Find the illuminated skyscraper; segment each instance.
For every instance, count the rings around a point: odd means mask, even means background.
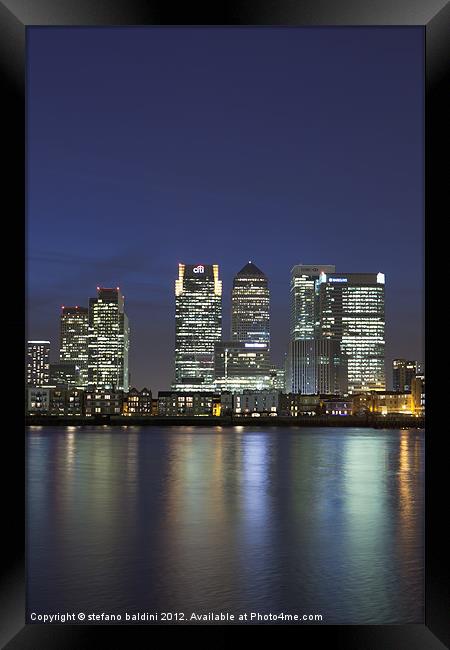
[[[88,383],[88,351],[89,329],[89,317],[87,308],[77,306],[73,307],[69,307],[63,306],[60,319],[60,362],[74,362],[80,370],[79,387],[87,387]]]
[[[342,356],[347,364],[348,374],[348,390],[353,393],[366,390],[385,390],[385,276],[381,273],[361,273],[339,274],[333,273],[328,275],[320,285],[320,299],[321,333],[323,337],[328,337],[339,341]]]
[[[97,287],[97,298],[90,298],[89,304],[88,384],[101,389],[128,390],[129,382],[128,360],[129,352],[129,329],[128,318],[124,311],[124,298],[119,288],[113,289]]]
[[[270,297],[267,278],[261,270],[250,261],[238,272],[233,281],[232,296],[231,331],[231,340],[249,343],[264,343],[270,346],[270,330],[269,326],[270,310]]]
[[[175,283],[176,308],[175,357],[175,379],[172,387],[177,390],[212,390],[214,386],[214,344],[221,340],[222,328],[222,282],[219,278],[219,265],[191,265],[179,264],[179,275]]]
[[[321,280],[326,274],[332,273],[336,270],[334,265],[295,265],[291,271],[291,283],[290,287],[291,299],[291,317],[290,340],[310,339],[320,336],[319,288]]]
[[[27,386],[32,387],[40,387],[48,385],[49,381],[49,367],[50,341],[28,341],[27,348]]]
[[[294,393],[312,394],[334,392],[341,392],[340,386],[345,386],[345,378],[339,374],[339,382],[336,375],[339,364],[335,346],[331,349],[329,344],[321,338],[320,325],[320,311],[319,294],[320,284],[328,274],[335,271],[335,265],[300,265],[293,266],[291,273],[290,294],[291,308],[290,341],[286,363],[286,391]]]

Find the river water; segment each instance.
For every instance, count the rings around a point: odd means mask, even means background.
[[[423,623],[424,615],[424,431],[342,428],[215,427],[29,427],[27,437],[27,612],[36,614],[73,612],[117,614],[156,613],[183,613],[185,622],[194,613],[318,614],[325,624],[364,624]]]

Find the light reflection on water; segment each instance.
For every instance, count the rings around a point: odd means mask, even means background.
[[[223,611],[234,612],[258,610],[262,612],[323,613],[325,623],[423,623],[423,510],[424,432],[417,430],[242,428],[117,428],[51,428],[29,429],[28,444],[28,611]]]

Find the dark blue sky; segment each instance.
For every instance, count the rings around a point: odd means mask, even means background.
[[[60,305],[86,304],[98,285],[122,287],[131,328],[130,362],[133,385],[159,390],[169,388],[173,370],[174,338],[174,284],[178,263],[218,263],[224,284],[224,333],[228,334],[232,276],[251,258],[267,275],[271,286],[272,345],[276,361],[281,363],[289,328],[289,271],[295,263],[334,263],[341,272],[382,272],[386,273],[387,367],[395,356],[423,359],[423,63],[423,30],[419,28],[132,28],[93,29],[31,28],[28,32],[28,337],[50,339],[56,361]]]

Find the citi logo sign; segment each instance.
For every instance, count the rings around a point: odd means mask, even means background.
[[[193,271],[195,273],[204,273],[204,267],[203,265],[199,265],[195,267],[194,266]]]

